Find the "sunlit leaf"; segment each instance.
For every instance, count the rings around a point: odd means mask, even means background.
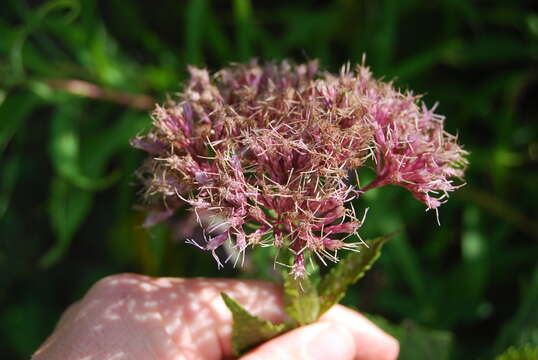
[[[360,252],[351,252],[343,259],[333,266],[329,273],[321,279],[318,289],[320,300],[320,315],[324,313],[343,298],[348,287],[363,277],[366,271],[370,268],[380,255],[381,248],[386,241],[391,238],[394,234],[384,236],[365,241],[366,246],[361,247]]]
[[[79,134],[75,125],[77,119],[80,115],[80,108],[73,104],[65,104],[58,109],[52,119],[51,126],[49,151],[52,162],[59,174],[77,186],[83,189],[90,190],[102,189],[107,186],[115,180],[118,175],[112,174],[105,178],[93,178],[83,174],[80,164],[80,143]]]
[[[237,49],[237,56],[239,60],[246,60],[253,55],[252,49],[251,38],[253,30],[252,13],[252,6],[250,0],[234,0],[233,5],[234,17],[236,29]]]
[[[110,37],[103,23],[101,25],[94,29],[92,39],[89,55],[88,64],[92,69],[100,83],[115,86],[120,86],[124,80],[126,68],[130,65],[128,61],[121,61],[118,57],[116,44]]]
[[[538,346],[526,345],[528,346],[516,347],[510,347],[504,352],[500,355],[495,358],[495,360],[534,360],[538,359]]]
[[[225,293],[221,293],[223,300],[228,308],[232,313],[233,318],[232,339],[232,344],[234,353],[239,356],[250,349],[261,343],[279,335],[291,327],[287,324],[280,324],[276,325],[268,321],[262,319],[251,314],[238,303]]]
[[[287,274],[284,286],[284,299],[286,312],[300,325],[305,325],[313,322],[317,320],[319,316],[320,306],[320,301],[316,287],[308,277],[300,279],[295,279],[292,274]]]

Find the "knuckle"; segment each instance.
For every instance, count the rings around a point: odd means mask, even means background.
[[[128,297],[132,295],[138,291],[136,285],[140,283],[144,277],[140,275],[125,273],[116,274],[105,277],[94,284],[86,294],[85,299],[116,299]]]

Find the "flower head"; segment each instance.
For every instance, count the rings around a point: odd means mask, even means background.
[[[213,252],[227,241],[241,253],[250,245],[271,246],[289,249],[296,258],[291,272],[298,278],[306,275],[305,256],[308,251],[316,254],[322,262],[337,260],[335,253],[341,249],[355,249],[361,243],[346,241],[362,224],[348,203],[369,188],[391,183],[405,187],[430,208],[436,208],[444,197],[431,195],[456,189],[450,178],[462,176],[463,170],[454,165],[465,165],[464,152],[455,142],[455,138],[443,131],[442,118],[419,104],[417,97],[400,93],[389,84],[373,79],[367,68],[359,65],[354,73],[347,66],[337,75],[320,72],[315,61],[295,66],[286,61],[261,65],[253,61],[247,64],[237,64],[211,75],[205,70],[189,67],[190,79],[179,99],[157,107],[153,114],[153,127],[147,135],[132,140],[132,145],[153,155],[142,169],[148,194],[161,196],[172,205],[160,214],[152,215],[159,220],[168,216],[184,201],[197,213],[211,214],[222,220],[205,226],[206,243],[198,246]],[[375,163],[377,179],[364,189],[355,189],[348,180],[349,171],[366,166],[368,162]]]

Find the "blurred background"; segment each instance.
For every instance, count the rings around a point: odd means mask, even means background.
[[[370,192],[356,204],[356,208],[370,207],[369,218],[361,233],[366,237],[384,235],[405,225],[405,229],[385,247],[381,259],[345,299],[345,303],[371,315],[402,341],[402,359],[493,359],[511,346],[526,347],[530,360],[538,357],[538,10],[534,1],[403,0],[273,1],[245,0],[223,1],[197,0],[126,1],[116,0],[4,0],[0,2],[0,351],[3,359],[27,359],[51,331],[64,308],[82,296],[95,280],[110,274],[128,271],[153,275],[271,277],[272,260],[262,252],[253,253],[250,267],[235,270],[231,265],[219,271],[211,256],[178,240],[177,227],[161,224],[148,231],[140,226],[145,214],[136,207],[139,189],[133,174],[145,155],[129,146],[128,139],[149,127],[152,104],[179,90],[189,63],[216,70],[234,60],[290,58],[298,62],[319,58],[323,68],[336,72],[345,61],[359,62],[364,53],[376,76],[394,80],[396,86],[426,94],[424,100],[430,106],[439,101],[438,113],[445,114],[447,131],[457,134],[471,155],[466,186],[440,208],[440,223],[403,189],[389,187]]]

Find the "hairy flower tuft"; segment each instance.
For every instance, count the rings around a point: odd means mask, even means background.
[[[337,261],[337,251],[343,249],[354,250],[361,245],[360,237],[355,235],[365,219],[358,219],[350,202],[369,189],[387,184],[402,185],[430,208],[437,208],[450,192],[458,187],[452,180],[462,176],[466,164],[465,153],[456,142],[456,138],[443,131],[443,118],[425,107],[415,95],[399,93],[391,84],[374,79],[365,65],[359,65],[354,72],[346,65],[338,75],[318,71],[317,62],[295,65],[285,61],[259,65],[255,60],[247,64],[236,64],[210,75],[206,70],[190,67],[190,78],[179,98],[157,107],[153,113],[153,127],[147,135],[132,139],[132,145],[152,154],[141,170],[148,196],[162,196],[168,207],[160,213],[153,213],[147,221],[150,225],[171,215],[182,204],[187,203],[196,214],[211,215],[215,220],[205,224],[206,243],[196,245],[212,252],[219,263],[215,250],[227,242],[242,255],[248,246],[273,246],[290,250],[295,260],[290,271],[298,278],[307,275],[305,260],[308,253],[314,253],[321,262]],[[349,180],[349,172],[373,164],[377,177],[372,183],[361,189],[355,189]]]

